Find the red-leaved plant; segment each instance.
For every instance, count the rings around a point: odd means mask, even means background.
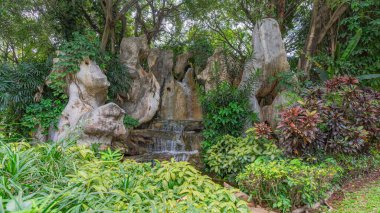
[[[277,128],[281,131],[280,134],[280,142],[285,149],[285,151],[291,154],[300,155],[304,153],[304,151],[308,149],[316,138],[317,134],[319,130],[317,126],[321,121],[319,115],[316,110],[311,112],[305,109],[300,106],[296,106],[289,109],[287,109],[281,113],[281,120]]]
[[[255,123],[254,125],[254,129],[256,133],[257,136],[260,137],[268,139],[273,139],[273,135],[272,137],[273,132],[270,126],[267,124],[263,122],[259,123]]]
[[[335,91],[341,89],[342,89],[343,86],[357,85],[359,82],[359,80],[357,78],[348,76],[340,76],[335,78],[334,78],[330,80],[326,81],[326,87],[327,91]]]

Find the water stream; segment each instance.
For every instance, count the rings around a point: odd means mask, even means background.
[[[183,124],[175,122],[166,122],[162,127],[156,130],[173,134],[175,135],[172,139],[160,138],[154,138],[154,143],[150,144],[149,151],[153,154],[165,155],[172,157],[177,161],[188,161],[191,155],[197,154],[199,150],[188,150],[185,143],[183,138],[184,126]]]

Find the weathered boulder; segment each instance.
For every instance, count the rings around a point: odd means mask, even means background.
[[[80,71],[75,74],[75,78],[67,79],[69,100],[60,118],[58,125],[58,130],[54,132],[52,137],[54,141],[62,140],[71,135],[78,136],[78,144],[84,144],[88,145],[94,143],[99,143],[105,145],[110,145],[111,141],[122,136],[128,134],[123,124],[124,110],[112,103],[104,105],[106,99],[109,82],[104,74],[96,63],[86,58],[80,65]]]
[[[120,51],[120,59],[123,64],[128,67],[128,71],[131,76],[132,80],[131,88],[127,95],[126,99],[120,104],[127,114],[138,120],[140,124],[150,121],[154,116],[159,108],[160,98],[160,85],[153,73],[146,72],[141,65],[145,59],[146,62],[149,51],[146,38],[144,37],[131,37],[122,39]]]
[[[182,80],[186,72],[190,67],[189,60],[193,55],[191,52],[186,52],[188,53],[184,53],[177,56],[174,71],[174,75],[175,79],[179,80],[180,81]]]
[[[126,135],[127,131],[124,126],[123,122],[124,114],[125,114],[124,110],[114,103],[109,103],[99,107],[83,115],[79,122],[79,126],[84,130],[80,132],[83,134],[79,137],[78,142],[80,144],[90,145],[94,143],[98,143],[110,146],[112,141],[119,139]]]
[[[223,50],[221,49],[216,49],[213,55],[212,56],[208,58],[207,66],[206,67],[201,73],[197,75],[197,79],[203,82],[205,87],[206,92],[216,87],[216,85],[222,81],[226,81],[232,84],[233,80],[230,74],[234,71],[230,69],[234,68],[234,66],[230,66],[233,64],[233,60],[228,57],[225,55]]]
[[[286,71],[290,69],[287,59],[285,50],[279,26],[276,20],[270,18],[266,18],[258,22],[254,28],[253,37],[253,46],[254,52],[253,56],[245,65],[240,86],[241,88],[246,87],[250,88],[250,100],[251,108],[254,112],[258,113],[260,118],[269,119],[270,115],[261,115],[262,111],[261,108],[272,104],[273,101],[277,95],[278,91],[276,87],[278,83],[274,78],[278,72]],[[264,112],[268,112],[267,108]]]
[[[153,49],[149,51],[148,59],[147,60],[149,68],[149,71],[153,73],[160,85],[162,88],[164,84],[167,79],[171,76],[171,72],[173,68],[173,52],[170,50]]]
[[[195,82],[194,77],[194,71],[190,68],[186,73],[184,78],[182,82],[175,80],[172,76],[168,81],[163,89],[163,93],[162,97],[160,110],[158,115],[160,120],[202,120],[202,111],[198,95],[197,95]]]

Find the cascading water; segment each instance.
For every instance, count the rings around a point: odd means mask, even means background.
[[[177,161],[188,161],[191,155],[194,155],[198,153],[198,150],[187,150],[183,139],[184,125],[180,123],[174,122],[166,122],[161,128],[157,130],[173,134],[175,135],[172,139],[160,138],[154,138],[152,143],[149,148],[149,151],[153,154],[158,154],[167,155],[174,158]]]

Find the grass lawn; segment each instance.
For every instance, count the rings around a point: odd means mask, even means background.
[[[380,180],[378,180],[366,186],[358,191],[352,192],[346,192],[343,201],[339,203],[336,207],[334,212],[340,212],[344,213],[351,212],[359,213],[363,212],[368,213],[380,213]]]

